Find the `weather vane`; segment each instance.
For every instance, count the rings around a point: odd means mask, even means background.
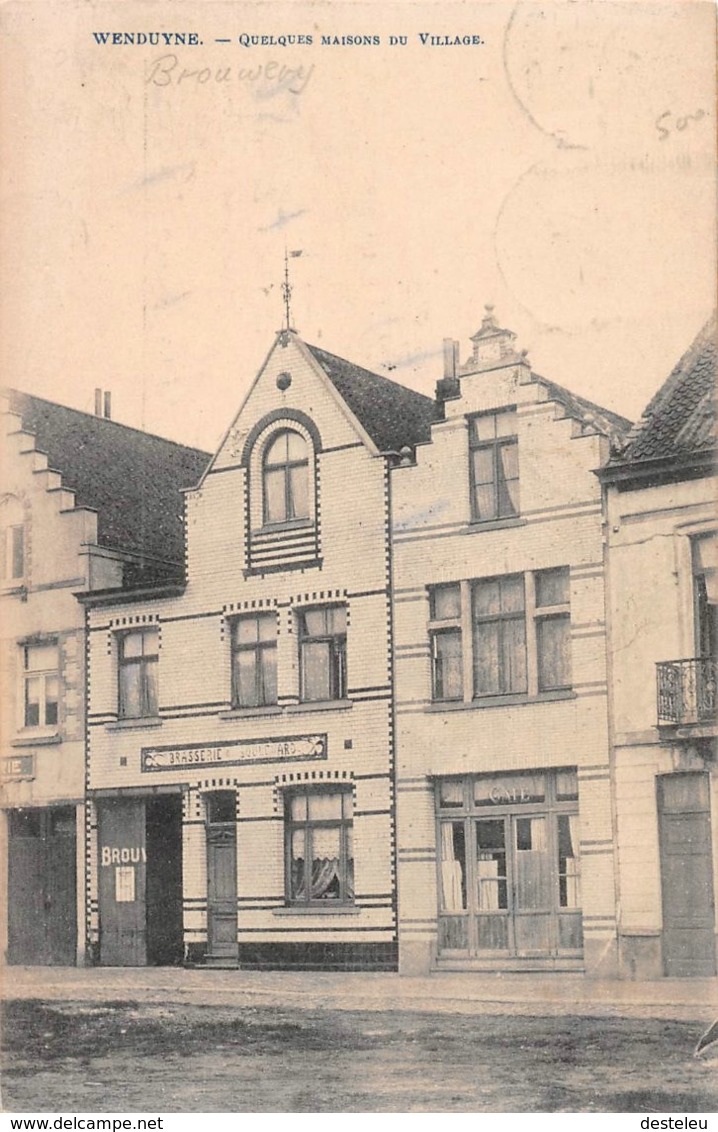
[[[290,282],[289,273],[289,258],[296,258],[302,255],[302,250],[294,250],[288,252],[285,245],[284,268],[284,280],[282,286],[282,293],[285,311],[285,325],[284,329],[287,331],[294,329],[291,325],[291,297],[293,288]]]

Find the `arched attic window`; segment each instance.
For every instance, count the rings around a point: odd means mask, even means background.
[[[309,458],[307,441],[295,430],[283,429],[273,435],[265,450],[263,460],[263,516],[265,525],[309,519]]]

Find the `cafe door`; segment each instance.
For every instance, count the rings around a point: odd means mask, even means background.
[[[576,772],[558,772],[530,775],[510,775],[444,780],[437,787],[440,852],[440,883],[439,936],[440,954],[446,957],[470,956],[480,959],[521,959],[580,958],[582,949]]]
[[[207,817],[208,918],[208,949],[207,958],[209,962],[236,963],[238,958],[237,928],[236,805],[235,791],[217,791],[206,795]]]

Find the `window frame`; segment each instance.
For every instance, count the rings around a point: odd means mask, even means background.
[[[158,665],[159,655],[159,626],[146,625],[130,626],[117,633],[117,663],[118,685],[117,711],[118,719],[127,720],[153,719],[159,717],[159,692],[157,676],[153,683],[147,680],[149,665]],[[129,713],[127,709],[127,693],[123,686],[123,674],[136,666],[140,669],[139,684],[139,710],[137,714]],[[128,657],[124,655],[125,641],[132,635],[140,635],[142,639],[142,653],[135,657]],[[151,653],[145,652],[145,641],[150,636],[154,637],[156,644],[155,652]],[[149,710],[143,711],[146,706]]]
[[[471,494],[471,522],[480,524],[506,521],[521,517],[520,496],[515,508],[502,514],[500,488],[502,483],[515,483],[517,495],[520,490],[520,477],[518,461],[518,432],[499,436],[497,432],[497,421],[499,416],[511,413],[516,421],[516,405],[508,405],[488,411],[474,414],[468,417],[470,490]],[[491,451],[492,477],[491,484],[492,488],[495,514],[490,516],[481,516],[477,501],[477,487],[474,453],[478,451]],[[510,446],[515,447],[516,475],[507,480],[503,473],[503,466],[500,458],[502,449]],[[482,441],[477,435],[477,422],[493,418],[494,437]]]
[[[348,687],[347,668],[347,606],[342,604],[329,604],[320,606],[309,606],[297,610],[297,633],[299,657],[299,700],[303,703],[339,702],[346,700]],[[307,688],[306,663],[304,645],[327,644],[327,675],[328,697],[307,697]],[[305,614],[318,612],[324,613],[325,632],[318,634],[310,634],[302,627],[306,625]],[[329,632],[327,626],[327,614],[340,609],[344,614],[344,626],[341,632]]]
[[[23,730],[55,730],[59,726],[60,710],[60,663],[59,642],[55,637],[44,640],[25,641],[22,645],[22,709],[21,716]],[[54,648],[54,666],[35,669],[27,666],[31,650]],[[28,698],[28,687],[31,680],[38,680],[40,687],[40,693],[38,701],[38,722],[31,722],[28,718],[28,711],[30,704]],[[56,681],[56,700],[48,699],[47,691],[48,681],[53,679]],[[48,705],[54,705],[54,712],[50,712],[51,718],[48,719]]]
[[[353,789],[350,785],[338,783],[327,783],[323,785],[312,784],[294,786],[284,792],[285,880],[285,900],[287,907],[308,909],[353,907],[355,902],[353,835],[354,800]],[[339,899],[313,898],[309,887],[305,896],[296,896],[293,892],[293,853],[294,833],[303,832],[304,862],[312,859],[313,830],[339,829]],[[337,818],[309,818],[310,797],[323,796],[337,795],[341,797],[340,811],[341,816]],[[292,803],[299,798],[305,798],[306,818],[295,818],[292,813]]]
[[[436,584],[429,589],[429,600],[430,606],[428,630],[430,647],[431,669],[432,703],[455,702],[464,699],[464,682],[462,606],[461,584],[456,582]],[[438,640],[450,637],[458,640],[459,672],[459,689],[457,694],[453,695],[446,694],[443,685],[443,674],[440,669],[441,656],[439,655]],[[456,587],[458,594],[458,612],[457,616],[443,617],[437,613],[437,596],[442,592]]]
[[[277,678],[277,661],[278,631],[276,610],[259,610],[244,613],[232,618],[231,625],[231,702],[234,710],[248,710],[261,707],[277,706],[278,701]],[[251,652],[255,654],[254,669],[255,703],[241,703],[237,664],[238,654]],[[267,698],[264,688],[264,677],[263,658],[269,652],[273,652],[274,676],[274,698]],[[257,635],[254,641],[240,643],[238,639],[239,633],[239,624],[252,622],[257,622]],[[270,638],[262,639],[259,623],[263,619],[274,623],[274,635]]]
[[[471,586],[471,614],[473,665],[472,678],[474,699],[482,699],[495,696],[528,695],[530,687],[527,630],[527,595],[526,574],[519,573],[472,580]],[[496,670],[498,690],[477,692],[477,629],[479,625],[496,625],[498,634],[498,650],[496,658],[497,665]],[[523,604],[520,610],[508,610],[500,609],[494,613],[477,615],[475,611],[475,600],[478,587],[483,584],[498,583],[500,602],[501,598],[502,584],[519,580],[520,578]],[[506,627],[516,623],[523,625],[523,640],[520,649],[522,654],[524,678],[520,687],[505,686],[511,679],[511,673],[505,665],[508,631]]]
[[[497,706],[501,704],[564,697],[572,694],[571,585],[571,566],[561,565],[503,575],[441,583],[426,588],[429,605],[427,627],[429,642],[430,704],[438,709],[442,704],[457,706]],[[477,657],[477,626],[484,624],[502,624],[519,619],[524,627],[523,649],[526,675],[525,687],[521,690],[508,688],[503,691],[477,691],[476,667]],[[446,631],[455,633],[461,640],[461,662],[463,674],[463,694],[459,696],[440,697],[435,672],[435,638]],[[521,577],[524,587],[524,611],[508,610],[475,618],[475,591],[481,583],[507,580]],[[567,635],[565,667],[568,683],[545,685],[542,675],[546,662],[540,651],[541,624],[551,620],[565,622]],[[537,605],[541,576],[557,571],[564,575],[566,600],[552,604]],[[460,593],[460,616],[448,618],[436,617],[436,593],[449,586],[458,586]],[[500,646],[496,661],[497,665],[504,654]]]
[[[264,527],[276,528],[291,525],[302,525],[308,523],[311,518],[310,488],[311,484],[309,471],[311,444],[305,435],[296,428],[282,427],[272,431],[267,438],[263,448],[261,464],[262,496],[262,521]],[[301,459],[290,459],[288,453],[286,461],[282,461],[269,463],[268,458],[280,437],[292,435],[300,438],[304,446],[305,456]],[[283,472],[284,517],[278,518],[269,518],[269,495],[267,481],[267,472]],[[292,480],[291,471],[299,468],[305,468],[306,513],[302,515],[289,515],[294,506],[291,485]]]

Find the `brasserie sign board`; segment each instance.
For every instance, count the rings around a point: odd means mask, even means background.
[[[327,734],[322,734],[303,735],[220,742],[208,745],[196,744],[142,748],[141,754],[141,769],[146,772],[178,770],[182,768],[222,766],[323,759],[327,759]]]

